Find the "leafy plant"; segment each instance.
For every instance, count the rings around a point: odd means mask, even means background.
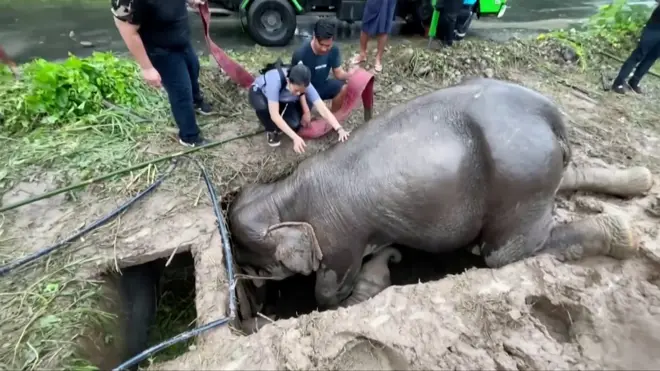
[[[645,5],[636,4],[630,5],[628,0],[612,0],[612,3],[600,7],[598,12],[589,18],[580,30],[573,29],[567,30],[563,29],[540,35],[538,39],[556,39],[579,49],[586,47],[593,49],[605,49],[616,50],[632,48],[638,40],[641,31],[650,16],[651,8]],[[584,55],[586,50],[575,50]]]
[[[145,86],[137,76],[137,66],[129,60],[117,58],[112,53],[97,53],[82,59],[72,55],[62,63],[47,62],[41,58],[23,66],[24,77],[22,81],[9,84],[0,94],[3,103],[0,107],[0,112],[4,118],[3,130],[9,134],[32,131],[43,126],[58,127],[66,123],[87,119],[102,112],[109,103],[127,107],[145,107],[156,95]]]

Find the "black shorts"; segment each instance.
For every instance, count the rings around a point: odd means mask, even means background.
[[[261,89],[253,86],[249,90],[248,100],[260,122],[266,131],[280,131],[280,130],[270,117],[270,113],[268,109],[268,101]],[[293,131],[297,131],[301,128],[302,114],[302,106],[299,100],[295,102],[279,102],[279,111],[285,121]]]

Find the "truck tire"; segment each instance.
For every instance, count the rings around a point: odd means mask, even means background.
[[[296,15],[293,7],[289,0],[255,0],[249,5],[247,20],[249,34],[259,45],[266,46],[286,46],[290,42],[294,35],[296,27]]]

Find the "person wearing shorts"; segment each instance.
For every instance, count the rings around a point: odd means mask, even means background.
[[[274,68],[257,77],[250,88],[248,98],[250,104],[255,111],[257,117],[266,130],[268,144],[274,147],[280,145],[280,136],[282,132],[292,139],[294,152],[303,153],[306,145],[304,141],[297,133],[302,127],[308,125],[302,119],[304,115],[309,114],[309,104],[313,105],[324,119],[337,131],[340,141],[345,141],[349,134],[340,125],[333,114],[326,106],[314,86],[310,83],[311,75],[310,69],[301,63],[288,68]]]
[[[311,83],[315,88],[322,100],[332,100],[331,107],[331,112],[335,113],[341,108],[346,94],[347,85],[345,83],[352,75],[354,70],[348,72],[343,69],[341,65],[341,57],[339,48],[333,44],[335,36],[335,24],[330,20],[322,18],[315,23],[314,30],[314,34],[312,40],[303,44],[292,54],[291,65],[302,64],[308,67],[311,72]],[[330,80],[329,76],[331,69],[335,78]],[[312,117],[303,117],[303,121],[309,121]]]

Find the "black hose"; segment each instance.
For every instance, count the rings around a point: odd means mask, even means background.
[[[211,181],[205,168],[197,159],[191,158],[200,168],[211,200],[214,213],[216,217],[222,245],[227,265],[227,272],[229,283],[229,303],[230,313],[228,317],[216,320],[202,326],[179,334],[165,341],[151,347],[145,350],[114,368],[113,371],[125,370],[133,366],[138,364],[152,355],[168,347],[191,338],[216,327],[226,324],[235,318],[237,305],[235,291],[235,279],[233,269],[233,260],[228,233],[224,217],[221,212],[219,206],[219,202]]]
[[[14,269],[27,264],[43,256],[45,256],[66,245],[78,238],[106,223],[111,220],[124,211],[133,204],[160,186],[164,179],[171,174],[177,164],[177,160],[173,159],[168,169],[153,183],[147,188],[126,202],[118,208],[67,238],[49,247],[44,248],[24,257],[17,259],[10,263],[0,268],[0,278]]]

